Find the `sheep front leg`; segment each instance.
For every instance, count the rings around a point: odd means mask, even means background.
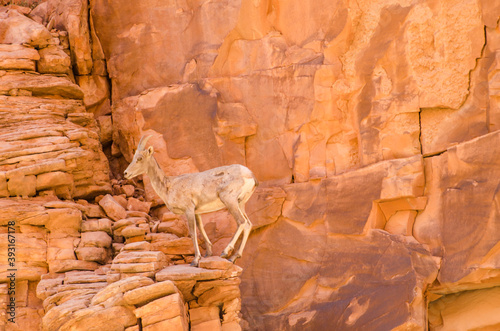
[[[205,257],[209,257],[212,256],[212,244],[208,237],[204,228],[204,224],[203,223],[200,215],[199,214],[195,214],[197,226],[204,240],[206,248],[206,253]]]
[[[201,254],[199,248],[197,239],[196,222],[195,215],[194,211],[186,211],[185,215],[187,219],[189,231],[193,242],[194,247],[195,255],[194,259],[190,265],[196,267],[198,267],[200,258],[201,258]]]

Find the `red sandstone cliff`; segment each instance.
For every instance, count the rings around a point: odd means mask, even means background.
[[[241,163],[253,170],[261,184],[246,208],[254,228],[241,261],[241,327],[250,330],[483,330],[500,329],[500,32],[500,2],[487,0],[466,1],[262,0],[149,1],[129,2],[114,0],[47,0],[26,15],[54,33],[19,42],[20,32],[0,33],[0,44],[32,44],[22,49],[0,45],[0,86],[1,124],[0,192],[4,197],[54,195],[64,199],[83,198],[93,202],[94,196],[125,189],[120,180],[142,134],[150,133],[159,163],[168,175],[199,171],[226,164]],[[132,182],[151,204],[151,215],[162,221],[158,228],[182,237],[186,228],[167,212],[146,178]],[[204,217],[208,234],[215,243],[215,253],[220,253],[236,228],[229,214],[222,212]],[[49,157],[66,161],[57,166],[22,152],[50,144],[65,152]],[[31,147],[22,143],[34,125],[43,137]],[[42,116],[25,103],[40,104],[42,109],[62,109],[60,115]],[[0,27],[15,27],[7,20],[23,20],[0,10]],[[169,247],[173,237],[158,237],[155,247]],[[58,258],[37,257],[39,264],[58,265]],[[44,269],[36,269],[39,275],[25,284],[35,287]],[[150,219],[143,215],[144,221],[133,223],[133,232]],[[187,254],[171,251],[163,253],[186,259]],[[107,254],[95,263],[109,263]],[[28,124],[12,129],[14,121]],[[51,44],[51,37],[60,40],[57,47]],[[53,183],[64,172],[63,182]],[[126,194],[125,207],[133,194]]]

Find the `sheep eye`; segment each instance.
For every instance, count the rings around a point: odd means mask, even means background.
[[[137,160],[138,161],[140,161],[138,162],[142,161],[143,158],[142,157],[138,157]]]

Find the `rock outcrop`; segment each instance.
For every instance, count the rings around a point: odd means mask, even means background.
[[[90,328],[116,330],[491,330],[499,328],[500,248],[500,176],[500,5],[497,0],[336,1],[141,1],[141,5],[115,0],[46,0],[29,8],[11,5],[0,9],[0,330],[82,330]],[[156,158],[167,175],[178,175],[233,163],[248,165],[261,183],[246,207],[254,228],[238,266],[218,258],[202,259],[199,269],[188,266],[193,258],[193,246],[183,217],[172,214],[154,192],[147,177],[126,181],[122,176],[142,134],[151,134]],[[227,245],[236,228],[232,217],[225,211],[202,216],[216,255]],[[16,294],[9,295],[9,222],[16,224]],[[8,322],[8,302],[16,299],[16,324]]]
[[[111,274],[101,269],[94,271],[73,271],[62,274],[44,274],[37,287],[37,296],[43,300],[44,314],[42,321],[42,330],[69,330],[90,328],[105,330],[225,330],[242,330],[239,326],[240,294],[238,277],[241,273],[241,268],[219,258],[204,259],[202,263],[207,269],[180,265],[167,267],[149,277],[144,275],[129,275],[119,280]],[[148,260],[142,255],[141,261]]]
[[[31,13],[14,6],[2,7],[0,11],[0,26],[5,27],[0,34],[0,316],[0,330],[72,330],[76,329],[125,330],[184,330],[209,327],[213,330],[239,330],[241,301],[239,288],[241,268],[219,258],[203,260],[205,270],[182,265],[192,261],[194,252],[186,231],[169,232],[169,223],[157,232],[160,221],[149,214],[151,205],[130,183],[111,180],[108,160],[101,145],[110,142],[110,116],[102,113],[88,83],[93,64],[89,52],[89,29],[83,25],[82,17],[87,17],[86,2],[58,2],[69,7],[71,13],[60,22],[52,17],[43,26],[44,19],[54,13],[56,2],[48,1]],[[174,228],[182,228],[177,217],[164,218],[165,223],[176,221]]]
[[[298,3],[278,1],[221,1],[148,4],[130,14],[132,8],[96,1],[91,4],[91,15],[108,61],[113,89],[113,156],[130,161],[141,134],[151,134],[157,159],[168,175],[174,175],[239,162],[253,170],[262,184],[247,208],[255,227],[242,260],[242,309],[246,328],[253,330],[266,329],[426,329],[427,315],[446,314],[446,318],[429,320],[431,330],[460,324],[444,305],[463,301],[453,299],[465,290],[493,291],[500,285],[498,274],[498,205],[497,201],[498,135],[497,60],[500,48],[498,26],[500,6],[494,2],[432,1],[305,1]],[[232,230],[227,214],[204,217],[211,234],[223,243]],[[144,188],[148,199],[161,206],[145,177]],[[139,57],[138,52],[152,55],[162,51],[166,56]],[[469,328],[496,325],[485,320]],[[153,19],[161,11],[168,19]],[[173,229],[176,223],[161,225]]]
[[[17,196],[25,197],[52,194],[64,199],[79,198],[91,198],[111,191],[109,180],[109,166],[99,141],[98,125],[92,115],[86,111],[83,101],[84,92],[73,80],[68,46],[64,46],[64,34],[55,30],[51,33],[47,28],[13,9],[1,12],[0,23],[7,26],[0,38],[0,101],[2,105],[0,112],[0,137],[2,141],[0,161],[0,184],[2,197]]]
[[[199,269],[184,263],[192,261],[194,255],[191,240],[168,233],[150,233],[126,237],[123,227],[114,227],[120,223],[134,224],[138,217],[133,216],[117,221],[110,220],[99,204],[90,204],[83,200],[79,203],[59,200],[55,197],[39,197],[30,199],[0,199],[0,227],[5,231],[12,222],[18,231],[15,235],[15,295],[9,295],[11,288],[0,286],[1,296],[16,298],[16,323],[7,322],[7,299],[1,305],[2,323],[10,330],[67,330],[91,328],[111,330],[137,329],[139,325],[145,330],[185,330],[208,327],[212,330],[239,330],[241,302],[239,286],[242,269],[226,260],[216,257],[202,259]],[[0,283],[10,284],[11,265],[7,265],[8,232],[4,231],[0,235],[1,262],[0,271]],[[159,250],[154,234],[161,236],[167,248],[168,255]],[[179,239],[186,239],[191,245],[178,246]],[[149,232],[152,223],[144,220]],[[107,199],[116,203],[112,196]]]

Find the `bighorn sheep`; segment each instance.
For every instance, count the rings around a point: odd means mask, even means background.
[[[124,172],[125,178],[129,179],[142,174],[147,174],[155,191],[165,203],[168,209],[174,213],[186,215],[189,231],[194,244],[195,256],[191,266],[198,266],[201,255],[198,247],[196,226],[197,224],[206,244],[206,256],[212,256],[212,245],[204,229],[200,214],[216,211],[227,208],[238,224],[237,230],[229,244],[222,253],[221,257],[227,258],[234,247],[242,232],[243,236],[239,249],[228,259],[233,262],[241,256],[251,230],[252,225],[244,209],[246,203],[249,199],[257,186],[258,182],[252,172],[247,168],[238,164],[220,167],[197,173],[191,173],[173,177],[165,175],[153,155],[154,151],[152,146],[146,149],[146,143],[151,136],[142,136],[132,161]]]

